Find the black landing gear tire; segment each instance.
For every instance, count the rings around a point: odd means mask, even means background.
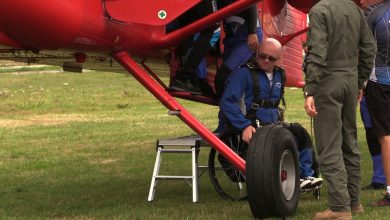
[[[252,213],[257,218],[264,218],[273,216],[284,218],[293,215],[296,211],[299,199],[300,190],[299,185],[299,168],[297,148],[294,137],[290,131],[278,125],[269,125],[258,129],[251,141],[247,153],[246,168],[248,199]]]

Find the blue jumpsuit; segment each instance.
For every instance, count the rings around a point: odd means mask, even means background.
[[[220,103],[220,107],[222,112],[226,117],[229,123],[235,128],[241,131],[248,126],[253,124],[252,120],[247,119],[245,115],[241,111],[239,105],[240,99],[244,96],[244,102],[247,110],[251,109],[254,98],[253,91],[253,79],[250,71],[247,67],[243,67],[232,73]],[[272,86],[267,76],[263,71],[259,69],[255,71],[258,73],[258,83],[260,91],[259,99],[276,102],[280,102],[282,95],[283,77],[281,71],[274,71],[273,75]],[[312,164],[313,163],[312,158],[312,148],[301,147],[299,155],[301,173],[301,177],[311,176],[313,175]],[[280,115],[277,107],[268,107],[270,108],[259,107],[256,113],[256,118],[263,124],[279,123],[280,119]]]
[[[223,64],[217,72],[215,80],[215,86],[218,98],[222,96],[226,82],[231,72],[236,71],[240,66],[244,64],[254,55],[255,51],[252,51],[248,46],[248,34],[256,34],[260,43],[263,39],[263,35],[258,16],[257,6],[255,5],[233,16],[226,18],[223,23],[224,27],[225,37],[223,41],[224,49],[222,57],[223,57]],[[218,8],[223,8],[235,1],[225,0],[223,1],[217,1],[218,5]]]

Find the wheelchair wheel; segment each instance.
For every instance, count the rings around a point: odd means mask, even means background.
[[[269,125],[258,129],[252,138],[247,153],[246,171],[247,179],[248,199],[253,216],[257,218],[265,218],[274,216],[282,218],[293,215],[296,211],[298,203],[300,191],[299,186],[299,169],[297,149],[294,137],[290,131],[278,125]]]
[[[320,198],[320,188],[319,187],[313,190],[313,195],[315,199],[319,200]]]
[[[208,165],[209,173],[212,184],[219,195],[225,199],[237,201],[247,200],[246,178],[244,174],[239,170],[231,164],[221,155],[215,150],[211,149],[210,151]],[[240,135],[236,133],[229,133],[231,134],[222,135],[220,138],[224,143],[245,160],[246,156],[247,144],[243,142]]]

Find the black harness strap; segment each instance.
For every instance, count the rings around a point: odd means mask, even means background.
[[[288,109],[286,107],[286,103],[284,95],[285,94],[285,90],[286,76],[285,69],[278,67],[274,67],[277,68],[277,72],[278,70],[281,74],[282,79],[281,98],[282,104],[284,108],[284,109]]]
[[[250,71],[252,79],[253,85],[253,102],[250,109],[247,109],[246,116],[246,118],[250,120],[252,123],[252,125],[256,127],[256,113],[258,109],[260,106],[257,104],[259,100],[260,94],[260,90],[258,76],[256,70],[259,70],[259,68],[255,60],[254,59],[250,59],[245,65],[246,68]]]
[[[257,110],[261,107],[266,108],[278,108],[280,103],[278,100],[277,102],[268,100],[260,99],[260,92],[261,92],[259,84],[259,80],[258,75],[256,70],[260,70],[256,62],[252,60],[249,60],[246,64],[246,66],[250,71],[252,79],[253,85],[253,102],[250,109],[246,111],[248,112],[247,113],[246,117],[253,123],[257,122],[256,121],[256,114]],[[277,71],[281,72],[282,81],[281,96],[281,100],[284,107],[285,110],[286,108],[286,103],[284,97],[285,89],[284,91],[286,78],[284,69],[283,69],[279,67],[275,67],[275,71]]]

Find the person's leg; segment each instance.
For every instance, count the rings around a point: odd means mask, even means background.
[[[210,47],[210,41],[214,33],[214,30],[218,27],[215,25],[207,28],[201,31],[198,37],[193,43],[192,49],[189,54],[187,62],[184,64],[183,69],[184,72],[193,72],[197,67],[202,60],[206,55]],[[203,0],[199,4],[194,7],[193,15],[193,19],[195,20],[211,14],[214,10],[212,1]]]
[[[383,198],[377,201],[371,203],[371,205],[376,206],[390,206],[390,135],[386,135],[384,136],[378,136],[379,141],[381,145],[382,153],[382,158],[384,170],[386,177],[387,184],[386,191]]]
[[[314,172],[312,168],[313,160],[313,153],[312,149],[307,148],[303,148],[303,149],[299,151],[299,155],[300,173],[300,177],[302,178],[309,177],[313,176]]]
[[[341,119],[342,111],[342,103],[339,97],[342,96],[343,91],[339,89],[345,86],[346,82],[341,80],[337,73],[336,73],[320,81],[316,95],[314,96],[316,107],[318,114],[314,119],[314,126],[316,146],[319,157],[318,159],[321,172],[328,184],[328,201],[330,210],[334,212],[350,212],[350,199],[347,187],[347,172],[344,165],[341,146],[343,142],[342,127],[343,123]],[[322,215],[320,212],[318,215]]]
[[[366,140],[371,157],[372,161],[373,171],[371,182],[370,184],[362,188],[363,190],[374,189],[381,189],[385,188],[386,184],[386,180],[383,169],[381,153],[381,147],[378,141],[377,136],[373,134],[371,126],[371,118],[367,107],[366,96],[363,97],[360,103],[360,112],[361,116],[364,126],[366,134]]]
[[[390,183],[390,135],[385,135],[387,136],[381,136],[379,137],[379,141],[381,145],[382,153],[382,158],[384,171],[386,178],[386,182],[389,189]],[[390,191],[388,188],[387,191],[390,195]]]
[[[240,27],[235,34],[230,35],[232,36],[227,36],[224,41],[223,64],[217,72],[215,80],[215,86],[217,93],[217,97],[222,97],[226,82],[231,73],[232,72],[237,70],[241,66],[247,62],[256,52],[250,49],[247,44],[247,39],[248,35],[245,27]],[[260,28],[257,32],[259,41],[262,41],[262,32]]]
[[[286,128],[294,135],[298,148],[298,152],[300,167],[300,177],[303,178],[312,176],[315,172],[312,170],[313,158],[313,154],[312,143],[308,141],[309,136],[306,136],[306,131],[300,124],[296,123],[290,123],[285,125]]]
[[[210,47],[210,41],[212,37],[217,26],[216,25],[200,31],[198,36],[195,40],[192,38],[191,46],[188,45],[188,39],[184,42],[182,52],[185,56],[183,66],[181,70],[177,72],[175,79],[170,87],[173,90],[190,92],[196,94],[202,94],[202,90],[198,86],[198,79],[196,73],[195,74],[197,68],[202,61],[206,55]],[[197,5],[189,11],[182,15],[179,19],[179,21],[182,27],[186,26],[194,21],[210,14],[214,12],[212,1],[203,0]],[[188,51],[184,51],[187,47]]]
[[[390,160],[389,162],[390,154],[390,114],[388,114],[390,107],[390,86],[369,81],[367,85],[367,105],[371,116],[372,128],[373,133],[379,137],[379,142],[381,145],[383,166],[387,184],[387,192],[383,199],[373,203],[373,205],[382,206],[390,206]]]
[[[307,189],[321,185],[323,181],[321,178],[314,177],[313,163],[314,155],[313,148],[313,144],[309,134],[308,133],[305,128],[304,128],[298,123],[292,123],[285,126],[294,136],[296,140],[298,148],[299,154],[300,173],[301,183],[300,185],[301,189]]]
[[[342,129],[343,141],[342,145],[343,159],[348,176],[348,191],[350,199],[350,207],[356,207],[360,206],[360,183],[361,179],[360,170],[360,156],[359,149],[357,143],[357,132],[356,119],[357,99],[358,91],[357,84],[347,84],[349,85],[348,89],[345,93],[343,104],[342,114],[341,116],[343,119]],[[351,81],[358,80],[354,77],[349,77]]]

